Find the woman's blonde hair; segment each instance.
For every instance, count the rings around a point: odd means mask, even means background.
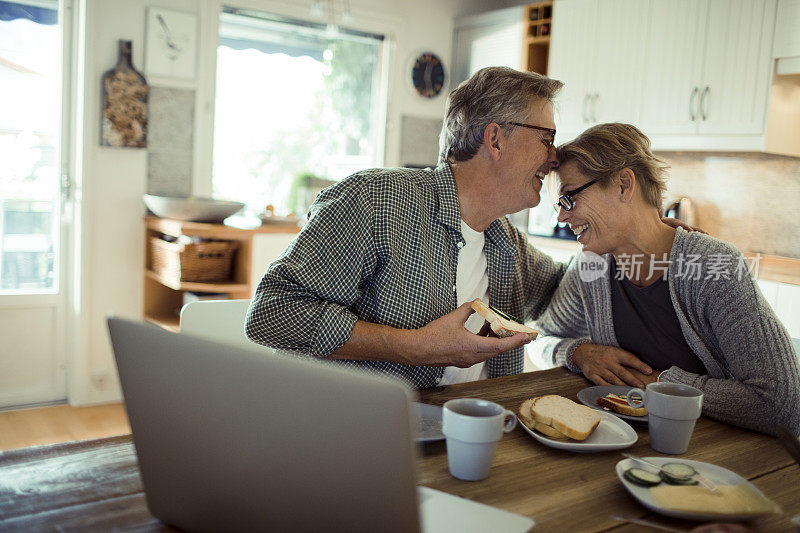
[[[661,208],[664,194],[666,190],[666,171],[669,167],[665,162],[654,156],[650,150],[650,141],[640,130],[630,124],[616,123],[606,123],[591,127],[574,139],[558,147],[557,154],[559,166],[574,160],[582,174],[597,180],[602,184],[607,184],[621,169],[628,168],[633,171],[644,198],[649,204],[657,208]]]

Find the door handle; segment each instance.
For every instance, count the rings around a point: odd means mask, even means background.
[[[598,122],[597,116],[596,113],[596,105],[599,98],[599,93],[594,93],[594,94],[592,102],[592,121],[596,123]]]
[[[693,123],[697,117],[694,111],[694,106],[697,95],[699,91],[699,87],[695,86],[692,91],[690,96],[689,109],[690,119]]]
[[[61,193],[62,201],[66,203],[70,201],[72,197],[73,185],[71,177],[68,172],[64,172],[61,176]]]
[[[703,122],[707,119],[707,112],[706,105],[707,97],[710,91],[710,87],[706,86],[703,91],[702,95],[700,99],[700,111]]]

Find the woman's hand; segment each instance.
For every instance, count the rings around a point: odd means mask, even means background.
[[[617,347],[586,343],[576,348],[572,355],[572,361],[579,367],[586,378],[598,385],[628,385],[638,387],[646,387],[645,378],[649,383],[653,372],[651,368],[630,352]]]

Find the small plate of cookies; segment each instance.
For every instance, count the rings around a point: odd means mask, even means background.
[[[551,447],[581,453],[590,453],[622,449],[632,446],[638,439],[637,434],[630,425],[618,418],[602,411],[591,409],[562,396],[546,395],[527,399],[519,408],[518,417],[523,429],[539,442]]]

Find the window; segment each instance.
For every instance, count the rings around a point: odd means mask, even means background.
[[[220,19],[220,43],[218,48],[213,163],[213,193],[215,197],[244,201],[252,214],[262,212],[267,205],[273,205],[276,214],[303,213],[319,189],[358,170],[383,165],[383,114],[385,107],[380,89],[383,36],[337,29],[262,13],[225,8]]]
[[[7,293],[53,291],[57,289],[56,278],[60,204],[59,163],[59,150],[61,87],[61,28],[58,23],[58,2],[54,0],[20,0],[14,2],[0,1],[0,162],[0,284],[0,291]]]

